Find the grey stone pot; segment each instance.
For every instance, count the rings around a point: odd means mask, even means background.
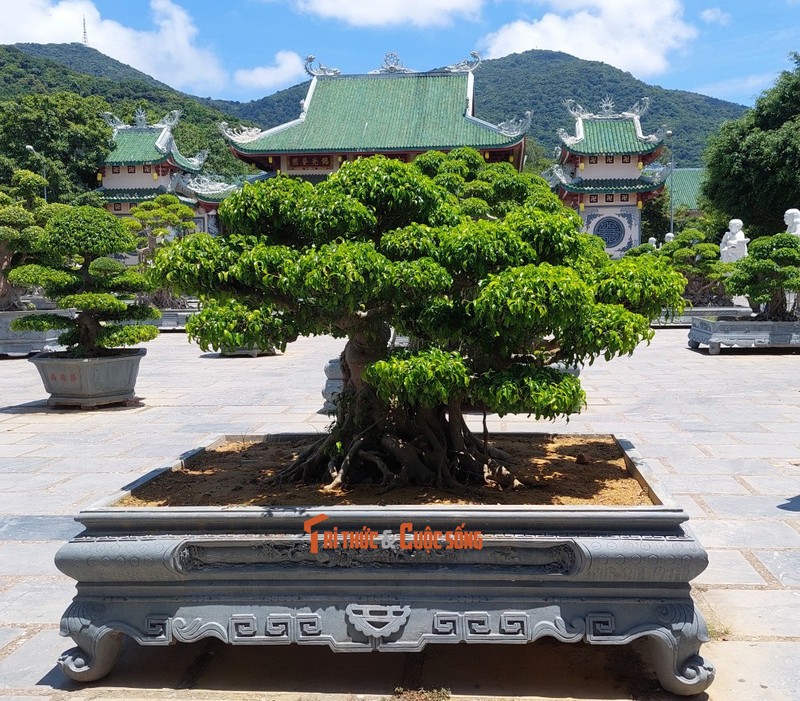
[[[742,321],[694,317],[688,336],[688,347],[695,349],[704,344],[708,346],[709,355],[718,355],[722,345],[744,347],[769,348],[800,348],[800,320],[796,322],[778,322],[746,320]]]
[[[27,355],[34,352],[57,350],[62,347],[58,345],[58,338],[64,330],[30,331],[12,331],[9,326],[13,321],[24,316],[34,316],[38,314],[60,314],[66,317],[71,316],[71,312],[67,310],[53,311],[33,310],[31,311],[16,311],[0,312],[0,354],[15,355]]]
[[[143,645],[165,645],[214,637],[232,645],[324,645],[341,652],[417,652],[429,644],[481,643],[520,644],[548,635],[564,642],[623,645],[640,638],[648,640],[652,663],[663,687],[684,696],[701,692],[713,681],[714,669],[698,653],[708,636],[704,620],[691,599],[689,582],[707,567],[707,554],[685,527],[687,513],[659,496],[658,486],[651,482],[647,486],[661,505],[648,507],[372,506],[228,508],[208,507],[128,508],[113,506],[123,492],[75,517],[86,529],[59,550],[55,560],[59,570],[77,581],[77,594],[61,620],[61,633],[79,646],[64,653],[58,662],[67,676],[80,681],[98,680],[112,669],[124,634]],[[647,469],[628,443],[629,470],[644,483]],[[343,546],[344,531],[360,534],[361,550]],[[421,535],[421,550],[405,524]],[[335,528],[338,547],[332,548]]]
[[[110,404],[136,401],[134,390],[140,362],[146,353],[146,348],[138,349],[118,349],[115,356],[82,359],[63,357],[57,353],[40,353],[28,359],[37,367],[47,392],[51,395],[48,401],[48,406],[77,406],[81,408],[90,408]]]

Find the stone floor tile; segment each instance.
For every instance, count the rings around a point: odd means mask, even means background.
[[[782,590],[738,590],[710,589],[704,593],[704,599],[715,615],[730,631],[731,635],[749,637],[800,637],[800,591]]]
[[[800,588],[800,550],[757,550],[753,553],[758,559],[775,577],[783,586]],[[798,637],[800,637],[800,628],[797,632]]]
[[[743,496],[730,496],[704,495],[703,499],[715,514],[722,518],[738,517],[751,518],[770,518],[786,520],[800,518],[800,496],[792,494],[785,497],[776,495],[766,496],[755,495]]]
[[[33,623],[52,625],[57,624],[75,594],[74,581],[63,575],[58,574],[50,577],[28,578],[20,578],[17,582],[0,593],[0,625],[28,624]]]
[[[744,495],[748,494],[747,489],[730,476],[700,476],[682,474],[680,475],[661,475],[660,480],[670,493],[676,494],[683,493],[708,495],[713,494],[723,494]]]
[[[766,521],[702,518],[691,519],[691,527],[705,548],[766,548],[780,543],[783,548],[800,548],[800,533],[787,524],[779,521]]]
[[[707,569],[691,582],[695,585],[766,585],[765,581],[740,552],[736,550],[719,550],[707,548],[709,559],[709,565]]]
[[[45,541],[41,542],[31,541],[0,541],[0,576],[60,576],[54,564],[54,557],[58,549],[63,545],[63,541]]]
[[[747,484],[749,488],[758,494],[767,495],[776,495],[793,496],[800,495],[800,474],[796,477],[762,475],[764,476],[752,477],[742,476],[740,479]]]
[[[67,690],[80,689],[79,685],[65,677],[56,664],[59,655],[73,645],[70,640],[60,637],[56,629],[48,629],[37,633],[23,643],[10,654],[0,660],[0,688],[19,690],[24,688],[44,692],[51,690]]]
[[[715,665],[717,672],[715,681],[708,690],[709,701],[796,701],[800,687],[800,642],[787,642],[715,641],[704,645],[703,654]]]

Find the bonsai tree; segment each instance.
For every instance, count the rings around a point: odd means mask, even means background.
[[[59,342],[67,347],[67,352],[74,357],[88,358],[112,354],[112,348],[137,344],[151,339],[158,335],[157,327],[146,325],[120,325],[122,321],[154,319],[161,317],[159,311],[145,304],[128,305],[118,298],[119,294],[143,291],[146,287],[144,275],[107,256],[135,249],[137,238],[110,212],[88,206],[64,207],[44,228],[41,245],[57,259],[54,265],[28,264],[16,268],[8,275],[10,283],[26,287],[42,287],[47,295],[56,301],[59,308],[78,310],[73,319],[53,314],[22,317],[11,324],[15,330],[67,329],[59,338]]]
[[[159,244],[171,236],[181,237],[195,230],[195,212],[188,206],[182,203],[175,195],[163,194],[150,201],[146,201],[132,208],[129,217],[124,220],[125,227],[142,238],[139,247],[145,261],[151,261]],[[144,300],[160,308],[186,308],[186,301],[177,297],[168,289],[160,289],[145,295]]]
[[[797,294],[800,290],[800,236],[783,233],[776,235],[758,238],[750,243],[747,256],[731,264],[733,271],[726,282],[727,289],[734,294],[746,295],[751,302],[760,304],[762,311],[755,317],[760,320],[779,321],[797,321]]]
[[[720,250],[718,245],[707,240],[706,234],[697,229],[685,229],[671,241],[665,243],[658,249],[648,243],[627,251],[626,256],[638,256],[648,253],[654,254],[669,264],[686,278],[686,285],[683,296],[693,306],[730,306],[732,301],[726,290],[725,279],[730,273],[730,264],[720,263]]]
[[[560,367],[630,353],[652,334],[648,323],[666,307],[680,305],[684,278],[652,256],[610,261],[599,238],[581,233],[578,214],[564,208],[539,177],[514,172],[505,165],[485,166],[477,153],[468,151],[451,158],[421,157],[425,170],[441,180],[439,169],[428,169],[434,160],[462,170],[464,183],[481,182],[494,215],[489,219],[465,216],[457,197],[425,175],[419,167],[378,156],[349,162],[317,187],[282,176],[248,185],[225,200],[219,210],[225,235],[193,234],[157,250],[154,271],[167,284],[201,296],[204,307],[188,330],[211,347],[235,341],[282,348],[302,334],[330,334],[347,340],[341,357],[345,383],[331,431],[274,479],[329,483],[331,487],[369,482],[385,490],[404,484],[437,484],[457,490],[464,485],[521,486],[484,439],[468,430],[461,408],[468,403],[499,414],[524,413],[540,418],[566,417],[582,408],[586,399],[579,380]],[[387,345],[391,329],[414,338],[413,349],[392,351]]]
[[[5,192],[0,192],[0,311],[19,310],[24,308],[20,302],[20,290],[9,281],[8,274],[13,268],[31,260],[36,254],[43,255],[46,249],[42,246],[43,226],[50,215],[59,205],[48,205],[38,195],[47,181],[41,176],[26,170],[18,170],[13,173],[11,187]]]

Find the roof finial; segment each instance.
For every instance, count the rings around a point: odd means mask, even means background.
[[[395,52],[390,51],[385,54],[381,67],[368,73],[372,74],[401,73],[414,73],[417,72],[404,66],[398,54]]]
[[[318,68],[313,68],[313,63],[317,58],[313,55],[309,55],[306,59],[304,66],[306,72],[313,77],[324,75],[331,76],[337,76],[341,73],[340,69],[327,66],[318,62]]]

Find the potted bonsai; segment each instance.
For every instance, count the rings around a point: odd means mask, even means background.
[[[47,181],[41,176],[26,170],[18,170],[13,173],[10,186],[0,193],[0,354],[16,354],[25,355],[57,345],[57,330],[18,332],[10,330],[11,323],[22,315],[23,310],[33,309],[35,305],[21,301],[22,290],[9,282],[8,275],[13,268],[46,257],[46,252],[42,245],[43,227],[47,220],[61,205],[54,204],[48,205],[39,195]]]
[[[800,236],[785,233],[757,238],[750,244],[748,256],[729,265],[732,271],[725,282],[726,288],[733,294],[745,295],[761,311],[751,319],[735,321],[694,318],[689,334],[689,347],[695,348],[707,343],[709,355],[719,355],[721,345],[749,347],[780,347],[795,348],[800,346],[800,319],[798,315],[797,295],[800,290]]]
[[[181,237],[196,230],[195,213],[192,208],[182,203],[177,196],[170,194],[163,194],[150,201],[143,202],[131,209],[130,216],[123,220],[126,227],[140,238],[139,255],[141,262],[146,265],[151,262],[158,246],[173,237]],[[161,310],[162,316],[157,325],[162,329],[183,329],[194,308],[190,309],[189,301],[183,296],[176,296],[169,288],[159,288],[140,295],[139,300],[153,305]]]
[[[684,511],[665,504],[639,508],[498,507],[495,499],[476,505],[380,505],[381,496],[408,485],[421,490],[435,484],[462,496],[488,486],[491,491],[525,489],[504,456],[468,426],[463,407],[552,418],[580,411],[586,399],[578,378],[560,367],[631,353],[653,334],[649,320],[681,302],[682,276],[652,256],[610,261],[599,238],[582,233],[578,214],[564,208],[540,178],[482,164],[472,152],[459,177],[488,184],[469,188],[470,199],[502,189],[504,205],[470,206],[466,217],[457,197],[410,164],[375,156],[348,163],[317,187],[281,176],[244,187],[220,205],[224,235],[191,234],[156,251],[154,270],[167,286],[220,303],[204,306],[197,318],[212,314],[214,334],[225,319],[244,323],[254,341],[282,348],[302,334],[330,334],[347,340],[341,358],[345,383],[330,433],[318,437],[270,480],[286,491],[295,483],[322,483],[329,494],[369,484],[375,499],[369,506],[155,507],[98,506],[77,516],[88,530],[59,551],[57,567],[78,581],[76,598],[62,619],[62,631],[79,645],[61,658],[62,669],[75,680],[95,680],[110,671],[123,634],[150,646],[213,636],[233,644],[325,644],[338,651],[418,651],[428,643],[526,642],[547,634],[563,641],[622,644],[643,636],[653,642],[655,667],[662,685],[685,695],[704,690],[714,674],[698,653],[706,628],[690,597],[689,581],[706,567],[706,555],[683,525]],[[409,349],[389,352],[390,327],[414,340]],[[423,549],[415,549],[402,534],[406,523],[418,529]],[[337,549],[342,530],[357,538],[361,547]]]
[[[136,239],[111,212],[88,206],[64,208],[46,224],[41,245],[57,259],[52,265],[30,264],[15,268],[8,276],[10,283],[24,287],[41,287],[47,295],[56,301],[59,309],[76,309],[74,317],[66,320],[57,314],[25,316],[13,322],[13,328],[23,330],[67,329],[59,336],[59,342],[67,347],[64,352],[38,354],[30,359],[39,371],[46,389],[51,395],[48,405],[70,405],[85,408],[134,400],[134,386],[140,361],[147,350],[120,348],[150,340],[159,334],[156,327],[145,325],[123,325],[119,322],[158,318],[159,311],[146,304],[129,305],[118,298],[119,294],[137,292],[145,289],[144,275],[107,256],[135,249]]]
[[[677,234],[673,240],[664,242],[660,247],[647,243],[630,250],[625,256],[655,255],[665,261],[686,278],[686,285],[683,294],[689,308],[677,316],[663,315],[654,322],[658,326],[690,326],[692,316],[734,316],[749,315],[749,309],[734,306],[732,298],[726,288],[726,280],[730,272],[730,265],[720,261],[720,249],[718,245],[708,240],[707,234],[698,229],[688,228]]]

